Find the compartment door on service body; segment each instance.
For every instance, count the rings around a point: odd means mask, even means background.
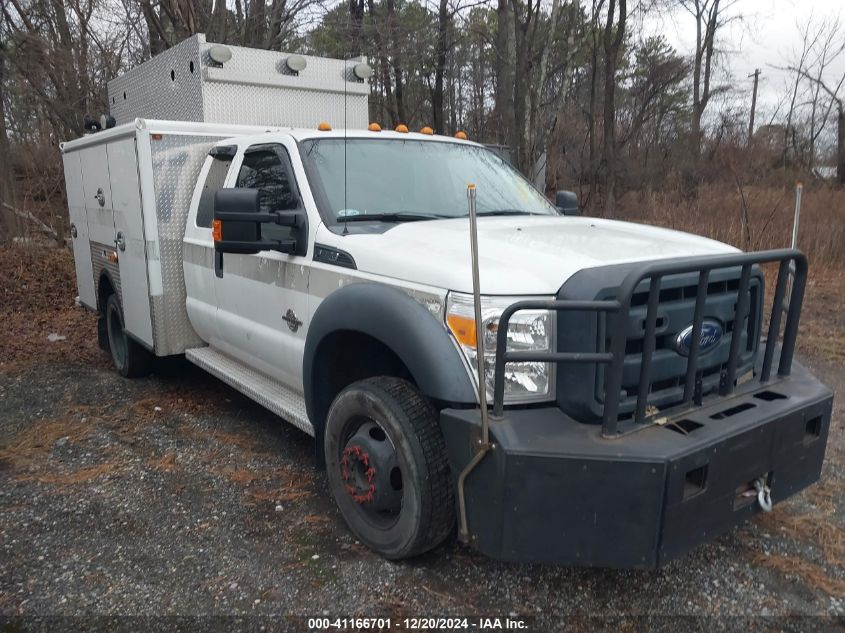
[[[309,258],[272,251],[266,251],[253,255],[223,254],[223,278],[216,278],[217,322],[222,350],[297,391],[302,391],[302,361],[308,324],[308,294]],[[261,210],[265,212],[301,208],[302,202],[291,165],[288,151],[283,144],[253,145],[236,158],[226,185],[261,190]],[[290,237],[291,228],[266,224],[261,227],[263,237],[281,239]]]
[[[121,282],[121,298],[126,332],[152,349],[153,339],[146,257],[145,250],[146,246],[135,140],[135,136],[109,143],[107,150],[114,217],[115,238]]]
[[[107,147],[105,143],[95,146],[85,147],[78,151],[82,170],[83,188],[89,236],[93,248],[97,245],[102,250],[114,251],[115,245],[115,237],[114,218],[109,173]],[[101,252],[97,255],[103,256]]]
[[[97,304],[95,285],[88,232],[88,225],[80,159],[80,152],[71,152],[63,155],[65,177],[73,250],[80,302],[91,309],[96,309]]]

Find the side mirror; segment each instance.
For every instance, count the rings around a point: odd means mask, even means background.
[[[581,212],[577,196],[573,191],[556,191],[556,205],[563,215],[572,216],[581,215]]]
[[[302,209],[266,212],[261,212],[260,193],[259,189],[239,188],[219,189],[215,194],[213,232],[215,251],[215,273],[222,278],[222,253],[254,254],[263,251],[270,250],[299,255],[306,255],[308,234],[306,212]],[[266,224],[274,224],[291,228],[291,239],[267,239],[262,237],[261,227]]]

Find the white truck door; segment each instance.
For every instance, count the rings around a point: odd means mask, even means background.
[[[297,391],[302,391],[302,363],[308,320],[308,281],[310,269],[310,255],[303,257],[271,251],[265,251],[254,255],[224,253],[224,272],[222,278],[216,278],[217,317],[218,329],[224,351]],[[291,165],[289,152],[282,142],[249,146],[235,161],[227,186],[261,189],[262,211],[298,208],[303,204]],[[290,237],[290,228],[273,225],[262,225],[263,236],[273,238]]]
[[[146,256],[146,243],[144,230],[135,136],[110,143],[107,147],[107,154],[115,233],[115,240],[121,280],[121,298],[124,315],[124,327],[133,337],[153,348],[153,338]]]
[[[217,302],[215,294],[214,253],[214,244],[212,230],[214,198],[217,191],[224,187],[231,164],[237,150],[235,145],[213,147],[196,181],[202,185],[195,188],[186,226],[183,248],[183,265],[186,289],[186,307],[191,324],[201,339],[214,347],[221,347],[217,326]]]
[[[72,243],[80,302],[91,309],[97,309],[97,302],[88,232],[88,225],[80,159],[80,152],[71,152],[64,155],[63,159],[71,230]]]
[[[104,247],[114,249],[115,239],[114,218],[109,173],[108,157],[106,143],[84,148],[79,151],[82,170],[83,188],[89,235],[90,241]]]

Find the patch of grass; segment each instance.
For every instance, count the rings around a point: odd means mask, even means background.
[[[759,516],[758,522],[774,534],[818,547],[825,558],[825,566],[845,572],[845,539],[842,528],[837,519],[837,503],[843,493],[840,481],[827,479],[806,492],[807,499],[815,508],[808,511],[796,512],[791,506],[781,507],[775,512]],[[751,557],[753,562],[762,564],[789,576],[798,576],[808,584],[833,596],[845,597],[845,581],[832,577],[823,567],[803,558],[763,553],[755,549]]]
[[[836,489],[830,479],[818,484],[807,493],[808,498],[815,507],[814,511],[795,513],[790,506],[780,508],[775,512],[760,516],[759,522],[773,533],[785,535],[793,539],[813,544],[821,549],[828,564],[845,569],[845,531],[836,518],[836,500],[842,493],[842,489]]]
[[[171,473],[177,468],[176,461],[176,454],[173,452],[169,452],[159,458],[148,461],[148,465],[155,470]]]
[[[66,417],[57,419],[35,422],[22,431],[0,450],[0,459],[15,468],[28,468],[36,458],[49,454],[58,440],[65,437],[69,443],[81,442],[91,434],[91,426],[76,419]]]
[[[776,554],[765,554],[756,550],[751,557],[752,562],[773,569],[786,577],[797,577],[810,587],[821,591],[831,596],[845,598],[845,581],[832,577],[821,567],[804,559]]]
[[[237,485],[244,486],[248,486],[257,480],[266,479],[266,475],[263,476],[255,471],[245,468],[231,467],[215,470],[215,473],[227,479]]]
[[[244,504],[248,505],[256,505],[297,502],[312,496],[312,492],[300,489],[290,486],[284,486],[280,487],[265,487],[253,489],[246,491]]]
[[[72,485],[86,483],[98,478],[116,473],[123,468],[123,464],[114,462],[106,462],[81,468],[77,470],[68,472],[52,472],[35,475],[28,475],[17,478],[20,480],[35,480],[43,483],[57,485]]]
[[[217,429],[211,430],[199,428],[192,426],[185,426],[179,428],[179,433],[188,439],[203,442],[214,442],[218,444],[220,449],[228,448],[235,448],[248,453],[255,453],[260,452],[262,445],[256,437],[243,433],[236,433]],[[220,451],[215,451],[214,456],[218,455]]]

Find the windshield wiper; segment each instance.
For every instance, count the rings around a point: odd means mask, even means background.
[[[409,212],[390,212],[386,213],[378,213],[351,215],[337,218],[336,223],[341,224],[349,222],[373,221],[392,222],[405,222],[430,220],[446,218],[451,216],[432,214],[424,214]]]
[[[479,212],[478,211],[477,215],[482,216],[500,216],[523,215],[540,215],[535,213],[528,211],[517,209],[503,209],[499,210],[495,210]]]

